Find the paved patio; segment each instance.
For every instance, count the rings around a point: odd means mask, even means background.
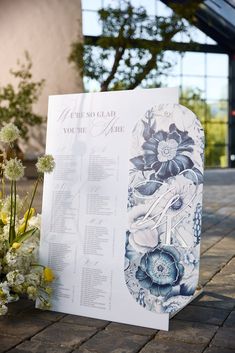
[[[201,261],[200,282],[203,287],[203,293],[193,302],[172,319],[170,323],[170,331],[166,332],[82,317],[51,312],[43,312],[35,309],[30,301],[22,300],[11,305],[8,316],[0,319],[0,352],[23,353],[29,352],[42,353],[66,353],[70,352],[79,353],[169,353],[230,353],[235,352],[235,170],[208,170],[206,174],[204,197],[203,230],[201,252]],[[22,183],[22,188],[29,184],[28,180]],[[37,202],[40,209],[40,198]]]

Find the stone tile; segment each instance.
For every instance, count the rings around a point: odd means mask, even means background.
[[[211,249],[210,249],[201,256],[200,261],[200,273],[199,282],[203,284],[205,284],[218,272],[224,267],[229,260],[229,259],[222,254],[213,254]]]
[[[210,345],[215,346],[222,347],[222,351],[225,348],[233,349],[235,352],[235,328],[221,327],[223,328],[220,328],[212,341],[212,344]]]
[[[206,291],[208,291],[225,297],[226,300],[234,301],[235,303],[235,286],[231,283],[230,285],[226,284],[226,285],[216,283],[212,281],[211,281],[204,287]]]
[[[2,353],[6,351],[20,343],[22,340],[22,338],[18,337],[8,336],[0,335],[0,353]]]
[[[64,317],[65,315],[65,314],[57,312],[40,310],[41,309],[30,308],[32,309],[27,310],[22,313],[20,313],[17,317],[31,318],[32,317],[35,319],[44,320],[53,322],[58,320]]]
[[[230,286],[232,282],[233,284],[235,281],[235,273],[228,274],[224,274],[222,271],[220,272],[214,276],[210,283],[213,285],[214,284],[218,285],[219,286]]]
[[[117,332],[105,330],[98,333],[85,343],[78,349],[73,352],[76,353],[91,353],[89,352],[96,353],[136,353],[148,342],[149,338],[148,336],[130,334],[129,332]]]
[[[191,304],[193,306],[206,306],[204,307],[223,309],[230,311],[234,308],[235,304],[235,300],[231,298],[221,294],[214,292],[207,291],[203,291],[203,293],[192,301]]]
[[[26,341],[24,342],[15,348],[9,351],[9,353],[56,353],[67,353],[71,352],[71,348],[67,347],[61,347],[57,345],[48,344],[48,343],[45,344],[41,342],[31,341]]]
[[[157,334],[155,338],[157,341],[161,339],[168,340],[174,340],[189,343],[196,344],[200,343],[205,345],[208,344],[216,332],[218,328],[217,326],[209,325],[201,323],[193,322],[183,321],[172,319],[170,322],[170,327],[169,331],[161,331]]]
[[[205,345],[195,345],[183,342],[171,341],[165,340],[167,341],[160,341],[153,340],[148,343],[145,347],[140,350],[140,353],[202,353],[205,347]],[[119,352],[122,353],[122,351]]]
[[[38,340],[44,342],[56,343],[59,345],[71,347],[75,347],[77,346],[86,340],[96,332],[96,328],[89,327],[69,324],[58,322],[60,323],[55,323],[50,326],[33,337],[33,340]]]
[[[109,321],[102,320],[86,317],[74,315],[66,315],[60,322],[85,326],[99,328],[103,328],[109,324]]]
[[[208,348],[202,353],[234,353],[234,350],[224,348],[224,346],[222,350],[221,351],[221,347],[218,347],[212,346]]]
[[[1,334],[6,335],[15,336],[23,338],[28,338],[34,335],[38,332],[42,330],[43,328],[47,327],[49,323],[48,321],[40,320],[35,320],[32,316],[32,318],[23,318],[18,319],[15,317],[1,317],[0,322],[0,330]]]
[[[235,311],[232,311],[224,323],[224,326],[227,327],[235,327]]]
[[[229,263],[227,263],[225,267],[222,269],[221,273],[225,275],[230,274],[228,275],[235,273],[235,258],[231,259]],[[235,235],[234,236],[235,238]]]
[[[220,234],[221,235],[211,236],[206,236],[208,235],[204,233],[203,237],[202,235],[201,248],[201,255],[203,254],[210,248],[214,245],[220,240],[221,240],[223,236]]]
[[[202,307],[198,306],[188,305],[188,306],[178,313],[175,317],[178,320],[188,321],[195,322],[199,322],[207,324],[218,325],[222,325],[225,320],[228,316],[230,312],[226,310],[222,310],[215,308]]]
[[[115,323],[113,322],[106,327],[106,330],[111,331],[128,332],[132,334],[143,335],[149,336],[154,335],[157,333],[157,330],[151,329],[138,326],[123,324],[119,323]]]

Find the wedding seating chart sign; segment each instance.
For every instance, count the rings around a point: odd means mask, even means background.
[[[201,227],[204,136],[199,120],[190,110],[178,104],[178,89],[157,89],[50,96],[49,101],[46,153],[54,155],[56,165],[54,172],[45,176],[44,184],[40,254],[40,261],[53,268],[56,278],[53,289],[52,310],[158,329],[168,330],[170,316],[185,306],[193,297],[198,283],[200,252],[200,239]]]

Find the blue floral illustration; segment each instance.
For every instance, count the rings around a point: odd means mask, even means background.
[[[157,247],[152,251],[148,252],[141,258],[140,265],[136,273],[136,277],[142,287],[149,290],[152,295],[165,297],[170,293],[173,287],[179,284],[183,276],[184,272],[184,268],[180,262],[180,256],[178,252],[174,247],[168,246],[163,246],[161,247]]]
[[[155,132],[151,127],[148,134],[145,133],[145,141],[142,146],[144,153],[143,155],[132,158],[131,161],[137,169],[142,171],[153,170],[157,179],[163,180],[171,176],[175,176],[186,169],[190,169],[195,165],[189,156],[193,151],[193,147],[194,143],[193,139],[189,136],[187,131],[181,131],[172,123],[169,128],[169,133],[162,130]]]
[[[203,133],[200,123],[194,115],[185,108],[177,105],[163,105],[148,110],[144,116],[136,125],[133,130],[133,143],[131,149],[128,194],[128,226],[126,234],[125,255],[125,278],[128,289],[132,296],[138,304],[147,310],[158,313],[166,312],[173,313],[186,305],[195,292],[198,281],[200,252],[198,244],[200,243],[202,209],[201,202],[203,178],[203,166],[202,162],[203,144]]]

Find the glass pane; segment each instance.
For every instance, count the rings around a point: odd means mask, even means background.
[[[223,76],[227,77],[228,75],[228,55],[224,54],[207,54],[207,75],[210,76]]]
[[[150,15],[155,15],[155,1],[153,0],[132,0],[130,1],[133,6],[137,8],[141,6],[145,8],[145,9],[149,16]]]
[[[97,12],[84,11],[83,14],[83,34],[86,35],[100,35],[102,31],[101,26],[98,20],[99,20],[99,17]]]
[[[228,97],[228,79],[224,78],[209,78],[211,77],[207,78],[207,88],[206,86],[207,94],[207,99],[216,100],[226,100]]]
[[[100,0],[82,0],[82,9],[85,10],[96,10],[96,11],[100,9],[102,6],[102,1]]]
[[[208,101],[206,102],[208,109],[208,120],[210,120],[214,122],[218,121],[223,122],[227,122],[228,120],[228,102],[226,101]]]
[[[206,109],[206,104],[204,100],[197,99],[197,97],[194,97],[192,93],[193,92],[187,91],[189,92],[184,92],[182,96],[182,93],[180,99],[180,104],[184,105],[185,106],[197,115],[197,116],[201,122],[201,123],[205,123],[207,114]]]
[[[204,99],[205,97],[205,81],[204,77],[183,77],[182,80],[182,89],[184,96],[186,91],[190,91],[191,96],[194,92],[198,97],[200,99]]]
[[[191,26],[189,30],[190,34],[191,40],[198,43],[205,44],[206,42],[206,35],[201,31],[195,27],[193,26]]]
[[[118,8],[116,7],[120,6],[120,1],[122,0],[102,0],[102,6],[105,7],[110,6],[114,8]]]
[[[167,17],[171,16],[173,12],[169,7],[164,4],[159,0],[156,0],[156,15],[159,16]]]
[[[225,146],[206,146],[205,153],[205,166],[208,167],[218,167],[223,168],[228,167],[228,151],[227,146],[223,145]]]
[[[181,54],[177,53],[179,52],[171,51],[165,51],[164,56],[164,62],[170,62],[172,66],[169,68],[167,72],[171,75],[180,75],[181,73]]]
[[[100,91],[100,87],[99,83],[95,80],[91,80],[90,78],[86,77],[84,77],[84,82],[85,92],[98,92]]]
[[[179,87],[180,85],[180,77],[178,76],[164,75],[163,74],[160,78],[161,85],[165,87]]]
[[[227,144],[228,132],[228,124],[224,123],[219,123],[207,122],[206,125],[206,145],[211,146],[218,145],[220,145],[218,146]]]
[[[182,64],[183,74],[186,75],[205,75],[205,54],[201,53],[198,53],[188,52],[184,54],[182,58]]]
[[[217,42],[208,36],[206,36],[206,44],[210,44],[215,45],[217,44]]]

